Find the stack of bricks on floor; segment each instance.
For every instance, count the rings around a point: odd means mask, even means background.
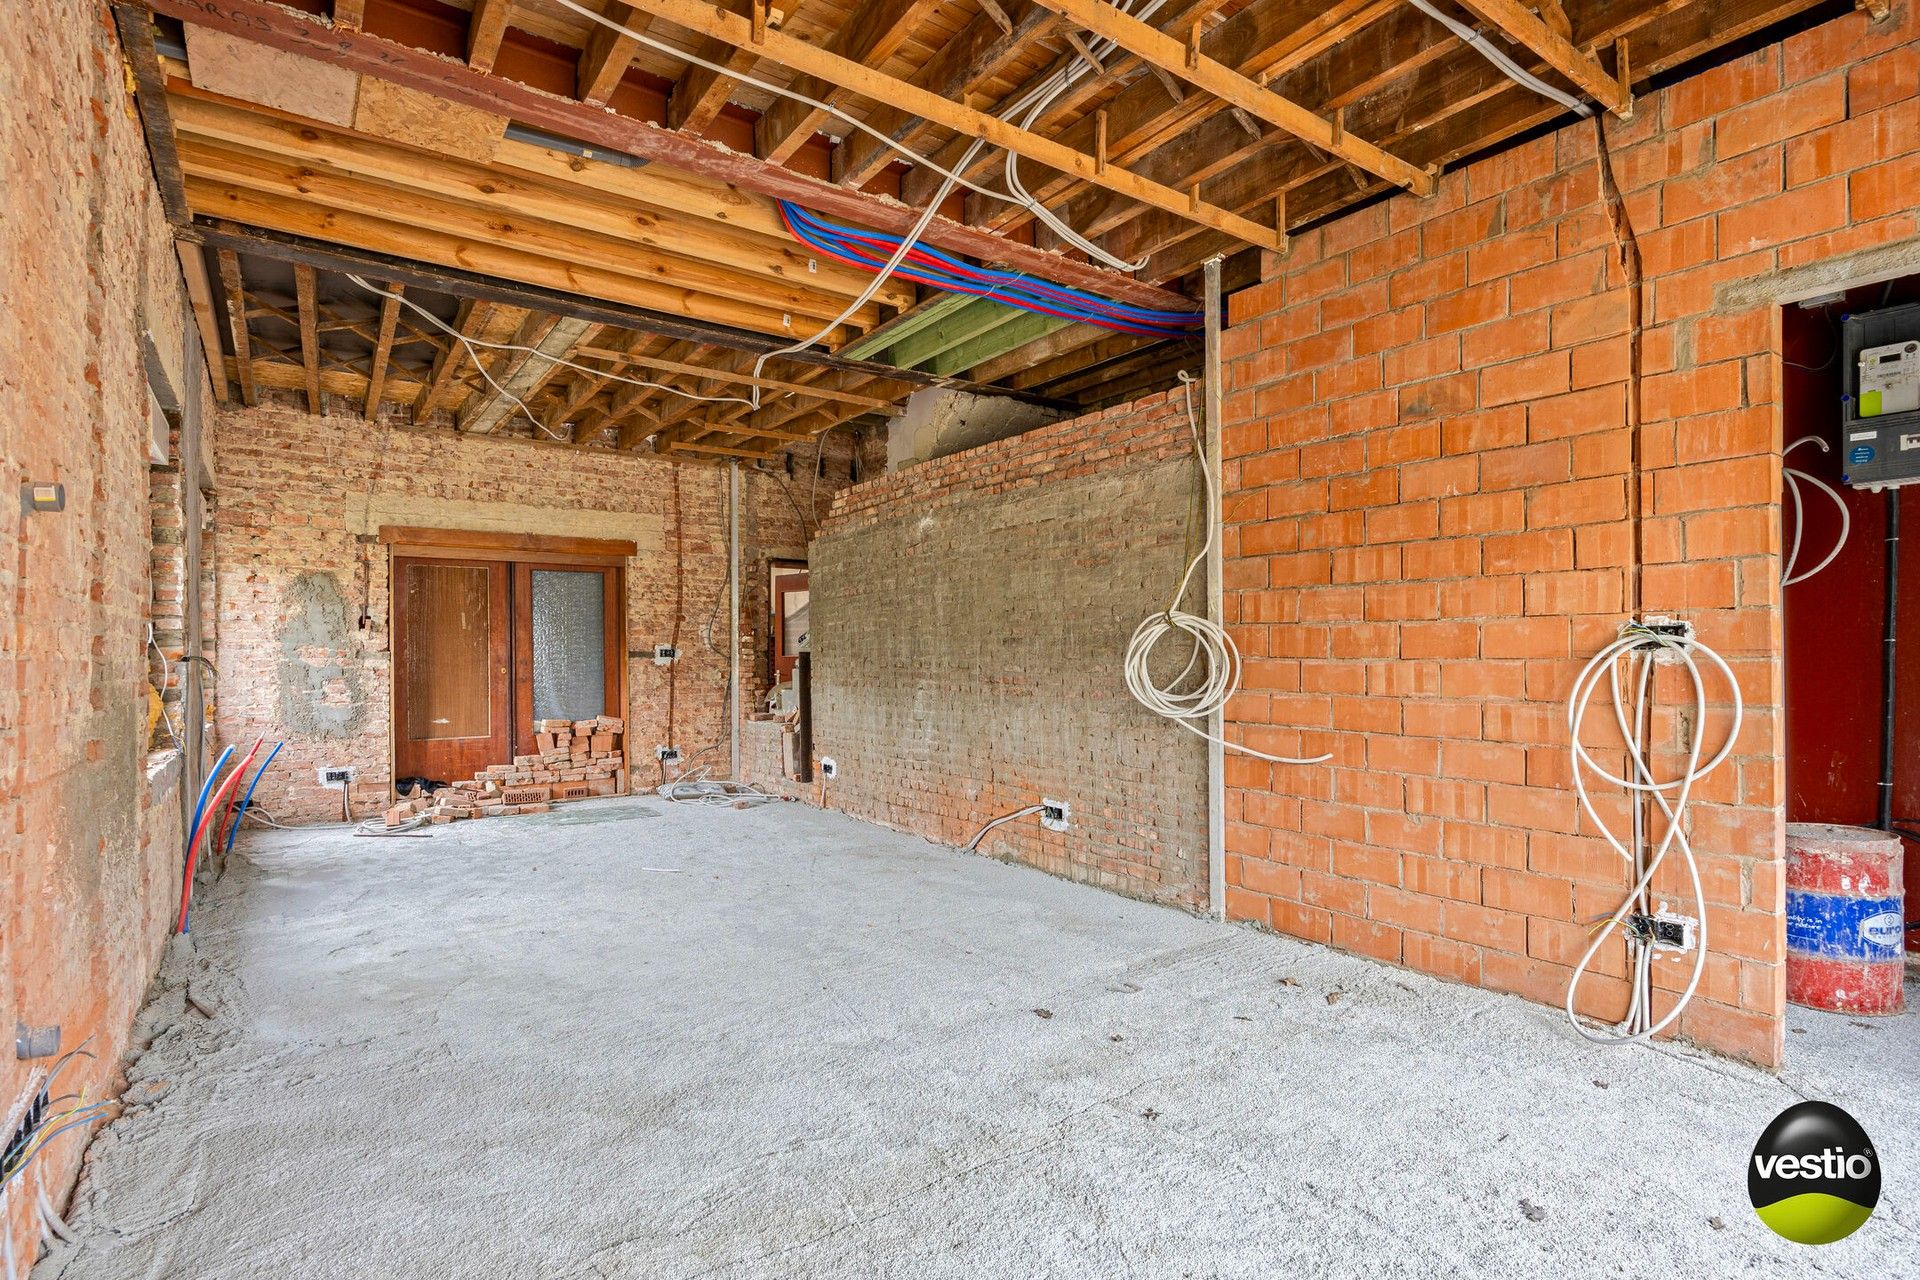
[[[386,826],[394,827],[421,813],[437,824],[458,819],[546,812],[553,802],[626,793],[627,773],[623,744],[624,720],[603,716],[585,720],[544,720],[535,722],[536,754],[516,756],[511,763],[484,768],[470,781],[460,780],[425,797],[403,800],[386,811]]]

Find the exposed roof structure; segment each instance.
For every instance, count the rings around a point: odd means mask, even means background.
[[[1193,275],[1208,257],[1226,254],[1246,279],[1290,231],[1392,190],[1428,191],[1437,169],[1568,114],[1567,98],[1627,114],[1634,85],[1818,5],[1818,0],[1137,0],[1125,10],[1099,0],[639,0],[148,0],[116,4],[166,194],[202,289],[203,339],[226,354],[233,393],[250,400],[261,388],[405,406],[422,419],[445,410],[461,430],[506,431],[712,459],[761,456],[896,406],[929,383],[1099,406],[1168,383],[1192,344],[890,279],[867,295],[874,275],[795,238],[780,200],[841,224],[899,236],[922,227],[923,247],[1137,308],[1193,308]],[[826,329],[818,347],[751,368],[763,353]],[[353,276],[397,290],[440,321],[353,283]],[[567,359],[465,344],[442,329]]]

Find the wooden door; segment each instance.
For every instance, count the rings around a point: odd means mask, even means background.
[[[791,568],[775,566],[772,582],[772,647],[775,684],[788,679],[793,675],[801,642],[807,634],[809,625],[810,579],[806,567]]]
[[[396,557],[393,562],[394,604],[396,776],[449,781],[472,777],[476,771],[509,759],[511,750],[509,565],[494,560]]]
[[[625,719],[624,674],[623,571],[615,566],[542,562],[514,564],[515,753],[534,754],[534,724],[544,720],[582,720],[604,715]]]

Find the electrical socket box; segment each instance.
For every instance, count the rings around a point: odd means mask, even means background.
[[[1067,802],[1043,797],[1039,820],[1044,829],[1055,831],[1066,831],[1070,824],[1070,809]]]
[[[320,786],[335,789],[343,789],[353,782],[358,771],[352,766],[324,766],[316,769],[316,776]]]
[[[657,644],[654,649],[654,661],[656,665],[663,666],[669,665],[677,659],[679,655],[676,647],[669,644]]]
[[[1872,492],[1920,480],[1920,304],[1910,304],[1844,316],[1841,327],[1841,371],[1843,390],[1840,451],[1843,483]]]
[[[1688,952],[1696,945],[1697,922],[1694,918],[1675,914],[1663,909],[1652,915],[1634,914],[1627,918],[1629,935],[1650,944],[1655,951]]]
[[[1623,624],[1619,632],[1624,639],[1630,627],[1636,627],[1669,641],[1692,642],[1695,633],[1693,624],[1685,620],[1657,614],[1643,616],[1637,623]],[[1638,652],[1653,651],[1655,665],[1675,664],[1682,660],[1683,651],[1671,644],[1663,644],[1661,640],[1649,637],[1642,640],[1633,647]]]
[[[822,757],[819,761],[819,769],[825,779],[832,779],[837,777],[837,762],[831,757]]]
[[[678,763],[681,758],[680,750],[675,746],[656,746],[656,759],[662,763]]]

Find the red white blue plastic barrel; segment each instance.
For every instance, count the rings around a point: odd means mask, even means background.
[[[1861,1015],[1891,1015],[1903,1011],[1904,946],[1903,857],[1900,838],[1880,830],[1824,824],[1789,824],[1786,831],[1787,999],[1792,1003],[1820,1010]]]

